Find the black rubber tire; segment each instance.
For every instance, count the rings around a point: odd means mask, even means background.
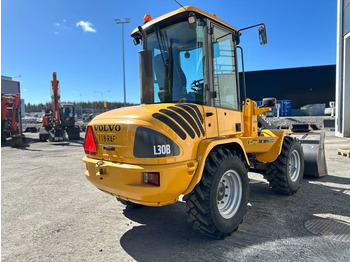
[[[39,141],[41,142],[45,142],[48,138],[47,139],[44,135],[40,134],[39,135]]]
[[[68,127],[66,131],[68,136],[69,140],[80,140],[80,128],[76,127]]]
[[[274,162],[268,164],[266,172],[264,176],[268,181],[271,187],[275,192],[283,194],[290,195],[296,193],[300,187],[300,182],[303,176],[304,172],[304,157],[302,148],[299,141],[295,138],[290,137],[286,136],[283,142],[281,153],[278,157]],[[299,156],[299,168],[296,168],[300,171],[294,174],[290,172],[290,167],[289,169],[290,162],[293,156]]]
[[[117,198],[116,197],[117,201],[118,201],[124,205],[128,208],[138,208],[143,207],[143,205],[137,204],[123,199]]]
[[[223,239],[235,232],[242,221],[246,211],[249,194],[249,185],[247,171],[247,167],[239,155],[235,152],[231,153],[228,149],[222,148],[215,148],[210,153],[206,160],[205,166],[201,180],[196,186],[192,192],[184,197],[188,208],[187,212],[189,216],[188,222],[192,223],[194,228],[204,234],[217,239]],[[232,217],[226,218],[220,213],[218,205],[219,205],[220,184],[222,177],[228,172],[235,172],[235,176],[239,177],[240,183],[234,184],[239,186],[241,191],[241,196],[239,201],[235,204],[236,208]],[[226,193],[227,188],[223,187],[225,191],[225,197],[227,197]]]

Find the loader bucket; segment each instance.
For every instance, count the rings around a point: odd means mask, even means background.
[[[304,157],[304,175],[316,177],[322,177],[327,175],[327,168],[324,149],[325,133],[323,132],[296,132],[291,134],[292,137],[296,137],[300,142],[303,149]]]

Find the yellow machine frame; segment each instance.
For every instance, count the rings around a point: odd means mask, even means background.
[[[187,6],[152,20],[147,19],[144,24],[133,31],[131,35],[136,45],[142,43],[142,49],[139,53],[141,96],[141,105],[113,110],[102,114],[94,118],[87,127],[84,148],[86,155],[83,159],[86,165],[85,177],[99,189],[114,196],[122,203],[128,205],[162,206],[175,203],[182,194],[188,208],[189,220],[197,230],[212,237],[221,239],[229,235],[237,229],[245,214],[249,197],[249,183],[248,168],[265,169],[264,175],[273,190],[285,194],[294,194],[299,188],[304,172],[304,155],[301,144],[292,134],[290,129],[266,129],[258,124],[258,116],[270,111],[277,101],[272,98],[264,99],[262,107],[258,107],[255,101],[241,97],[237,56],[237,50],[242,30],[259,26],[259,36],[261,45],[267,43],[265,24],[260,24],[238,30],[219,19],[216,15],[211,15],[196,8]]]

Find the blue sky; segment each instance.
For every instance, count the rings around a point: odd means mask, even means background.
[[[138,52],[141,46],[134,46],[130,34],[133,29],[143,23],[143,17],[147,12],[154,18],[180,7],[172,0],[150,0],[144,1],[102,0],[1,0],[1,74],[21,82],[21,94],[26,103],[38,103],[50,101],[50,83],[53,72],[57,72],[57,76],[60,81],[61,101],[99,101],[103,99],[112,102],[123,102],[123,94],[121,25],[115,24],[114,18],[131,18],[131,23],[125,25],[126,90],[127,102],[140,103],[139,89]],[[244,49],[245,71],[336,64],[336,0],[210,0],[180,0],[181,4],[195,6],[209,13],[216,14],[223,20],[237,28],[241,28],[262,22],[267,25],[268,45],[260,46],[258,42],[257,30],[244,31],[241,40],[241,45]]]

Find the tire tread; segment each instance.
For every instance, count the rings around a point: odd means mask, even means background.
[[[288,175],[287,171],[288,167],[288,159],[289,151],[293,144],[294,143],[300,143],[296,139],[288,136],[287,135],[284,139],[280,155],[278,157],[274,162],[268,164],[266,172],[264,176],[266,180],[268,180],[270,186],[275,192],[283,194],[290,195],[296,193],[300,186],[298,185],[297,189],[292,189],[290,185],[287,177]],[[303,156],[301,159],[303,160]]]
[[[219,167],[222,162],[228,158],[237,158],[242,162],[241,156],[236,153],[237,152],[232,152],[225,148],[216,148],[208,156],[202,177],[201,181],[197,185],[193,191],[184,197],[187,204],[188,221],[192,224],[193,228],[200,231],[201,233],[217,239],[223,239],[231,234],[237,230],[238,226],[228,233],[221,232],[215,225],[211,215],[209,204],[210,200],[210,188],[213,182],[216,171]],[[239,224],[243,222],[243,217],[242,219]]]

